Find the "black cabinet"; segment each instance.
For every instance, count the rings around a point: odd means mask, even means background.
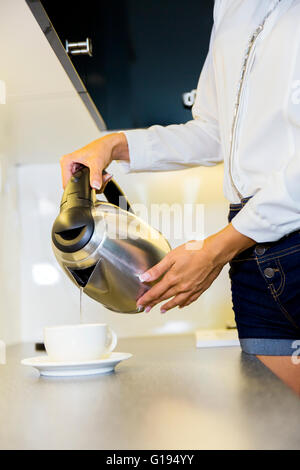
[[[198,79],[207,51],[212,23],[213,0],[120,0],[94,1],[42,0],[43,6],[64,45],[66,40],[76,42],[91,38],[93,46],[93,56],[84,55],[70,56],[87,89],[106,122],[108,129],[144,127],[154,124],[167,124],[185,122],[191,118],[191,112],[182,106],[182,93],[196,87]]]

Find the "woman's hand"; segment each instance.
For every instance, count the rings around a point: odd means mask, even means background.
[[[70,178],[79,168],[82,165],[89,167],[90,171],[90,184],[92,188],[100,190],[103,184],[107,183],[112,176],[108,174],[103,177],[102,172],[113,160],[124,160],[129,161],[129,156],[127,140],[124,133],[113,133],[100,138],[92,142],[86,146],[70,154],[63,156],[60,161],[61,166],[63,187],[65,188]]]
[[[137,306],[139,308],[145,307],[145,311],[148,312],[155,305],[165,300],[172,299],[161,306],[161,314],[177,306],[181,308],[186,306],[197,300],[200,295],[208,288],[220,273],[224,265],[240,252],[256,243],[256,242],[235,230],[230,223],[226,228],[214,235],[209,237],[203,241],[191,241],[176,248],[167,254],[160,262],[139,277],[144,282],[150,282],[158,280],[162,276],[163,276],[151,289],[138,299]]]

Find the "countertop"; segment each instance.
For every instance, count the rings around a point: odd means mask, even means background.
[[[37,372],[20,364],[22,358],[41,354],[35,352],[33,345],[17,345],[8,348],[6,365],[0,365],[0,449],[105,449],[109,450],[138,449],[300,449],[300,399],[256,358],[241,353],[239,347],[207,349],[196,349],[194,336],[174,336],[120,339],[117,351],[134,353],[132,358],[118,365],[115,374],[80,378],[40,378]]]

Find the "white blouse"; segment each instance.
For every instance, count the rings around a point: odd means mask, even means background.
[[[253,196],[233,220],[232,224],[237,230],[258,242],[276,241],[286,234],[300,229],[300,0],[215,0],[214,21],[209,50],[198,84],[196,100],[192,110],[194,119],[184,124],[165,126],[153,126],[149,128],[125,131],[129,145],[130,163],[124,166],[129,172],[175,170],[202,165],[210,166],[224,161],[224,194],[231,203],[239,203],[241,198]]]

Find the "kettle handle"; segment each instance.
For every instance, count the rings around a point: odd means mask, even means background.
[[[90,187],[90,171],[88,167],[82,165],[72,176],[67,185],[62,198],[60,207],[62,211],[63,208],[72,194],[73,204],[74,206],[74,197],[78,206],[81,206],[83,201],[89,201],[90,205],[93,205],[96,201],[96,190]],[[103,193],[108,202],[133,213],[132,207],[121,189],[115,181],[112,179],[106,183]],[[107,174],[106,170],[103,170],[103,175]]]
[[[103,191],[103,193],[109,203],[113,204],[123,209],[132,213],[134,213],[132,208],[128,200],[123,192],[119,186],[114,180],[115,179],[110,179],[106,185]],[[103,171],[103,175],[107,174],[107,173],[104,169]]]

